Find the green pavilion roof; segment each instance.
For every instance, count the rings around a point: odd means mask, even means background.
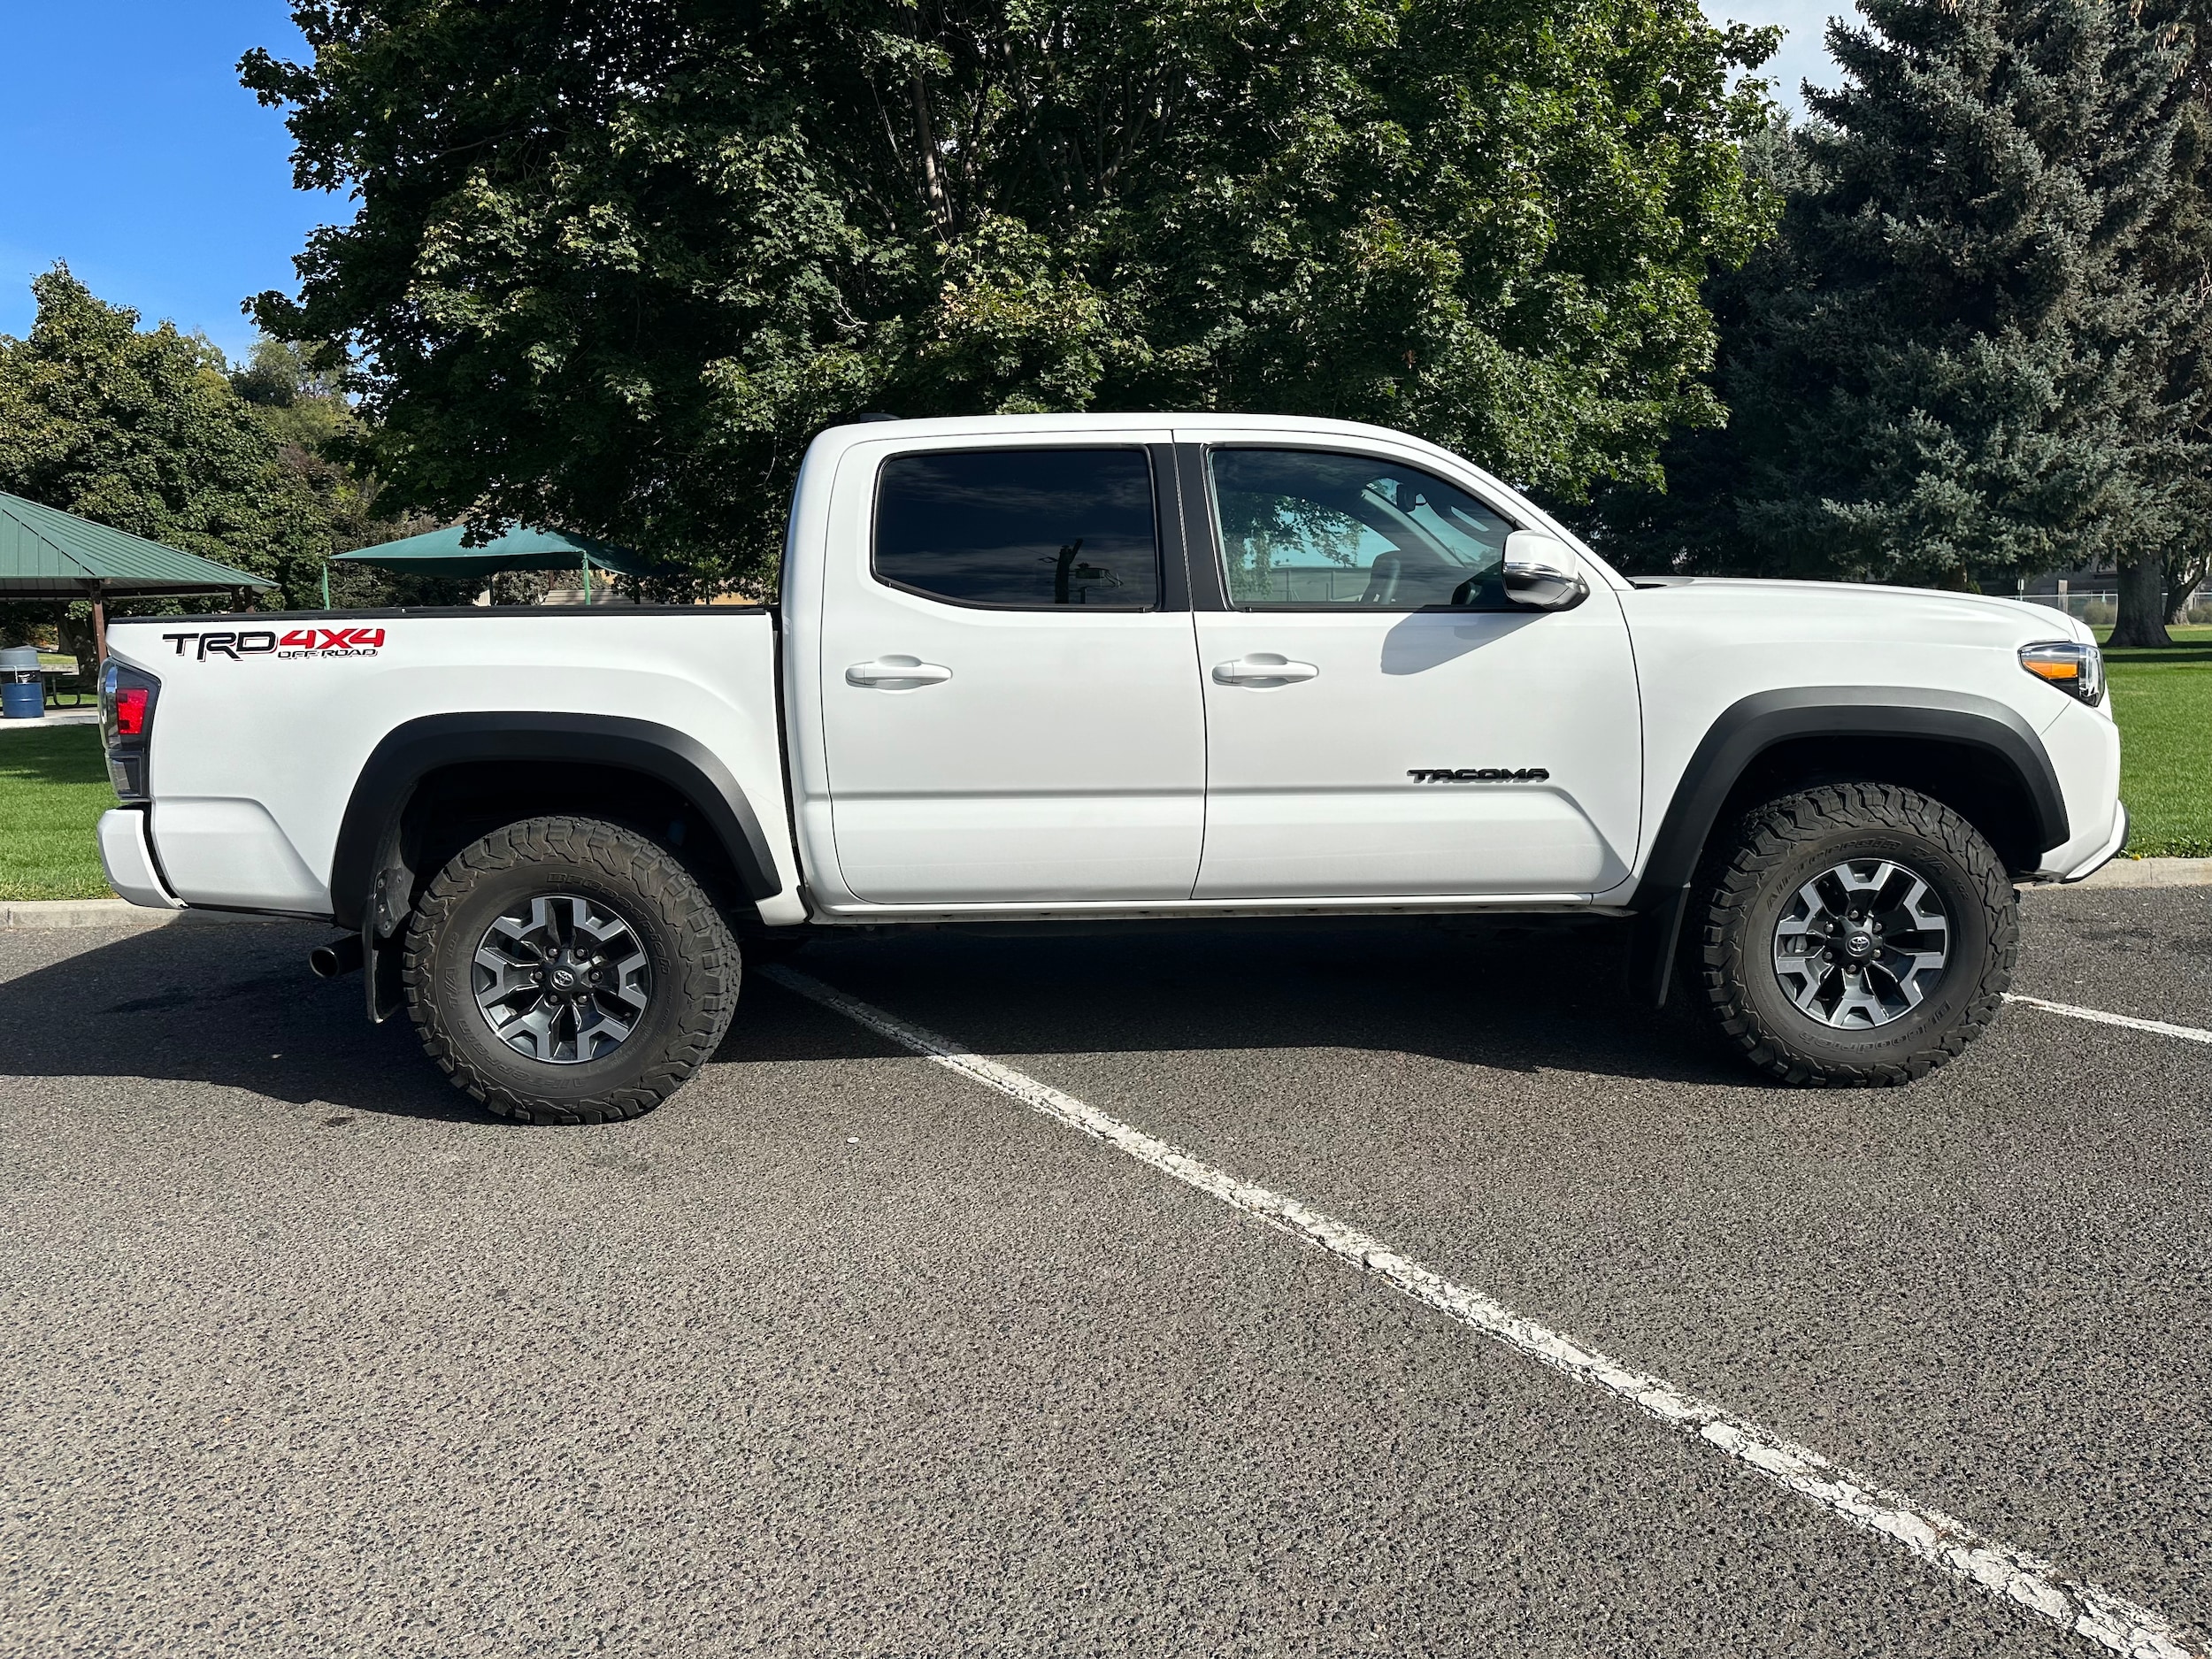
[[[657,568],[632,552],[588,538],[557,531],[511,529],[485,545],[472,548],[462,544],[466,526],[457,526],[335,556],[337,560],[421,574],[464,577],[488,575],[504,570],[578,570],[586,561],[596,568],[630,575],[652,575]]]
[[[273,582],[179,549],[4,493],[0,493],[0,598],[86,597],[96,592],[109,595],[226,591],[246,588],[268,588]]]

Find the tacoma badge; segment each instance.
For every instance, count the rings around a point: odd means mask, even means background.
[[[1416,769],[1409,772],[1408,776],[1415,781],[1431,783],[1453,782],[1534,782],[1548,780],[1548,770],[1542,768],[1463,768],[1459,769]]]

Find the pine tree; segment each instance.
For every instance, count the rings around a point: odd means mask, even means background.
[[[2164,21],[2170,35],[2187,52],[2178,86],[2178,123],[2173,156],[2174,189],[2145,238],[2145,264],[2152,280],[2179,302],[2178,329],[2170,343],[2169,377],[2175,388],[2193,389],[2193,426],[2186,432],[2193,459],[2180,472],[2180,533],[2160,561],[2147,556],[2124,568],[2120,612],[2110,642],[2122,645],[2170,644],[2165,628],[2212,571],[2212,2],[2181,0],[2168,5]]]
[[[1814,120],[1748,157],[1787,191],[1782,234],[1739,278],[1717,281],[1711,297],[1724,340],[1717,382],[1732,413],[1726,434],[1675,443],[1666,458],[1678,491],[1671,503],[1617,495],[1602,515],[1642,564],[1948,585],[2114,557],[2125,566],[2156,564],[2193,536],[2203,448],[2203,391],[2178,365],[2195,325],[2192,301],[2158,269],[2155,240],[2175,219],[2187,177],[2174,163],[2191,30],[2097,0],[1861,0],[1865,27],[1830,26],[1843,87],[1808,93]]]

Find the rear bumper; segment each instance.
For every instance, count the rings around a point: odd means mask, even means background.
[[[134,905],[175,910],[187,907],[167,889],[151,854],[147,834],[147,814],[142,810],[120,807],[105,812],[98,821],[97,838],[103,865],[111,888]]]

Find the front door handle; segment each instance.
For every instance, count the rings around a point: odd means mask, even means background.
[[[847,682],[856,687],[900,689],[948,682],[953,676],[951,669],[904,656],[890,656],[851,665],[844,672]]]
[[[1275,685],[1310,680],[1317,677],[1318,668],[1313,664],[1292,661],[1274,653],[1257,653],[1214,665],[1211,673],[1216,681],[1226,685]]]

